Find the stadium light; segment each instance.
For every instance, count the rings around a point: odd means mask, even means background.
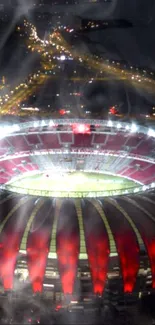
[[[45,126],[46,124],[44,120],[41,121],[41,126]]]
[[[49,126],[54,126],[55,125],[53,121],[51,119],[49,122]]]
[[[16,124],[14,125],[13,126],[14,133],[16,131],[20,131],[20,126],[17,124]]]
[[[111,120],[108,121],[108,126],[111,127],[113,126],[113,124]]]
[[[132,133],[136,132],[138,128],[136,124],[133,123],[131,126],[131,132],[134,132]]]
[[[155,137],[155,131],[153,129],[149,129],[148,132],[148,136]]]
[[[33,127],[38,127],[38,121],[36,121],[33,123]]]
[[[8,134],[12,133],[13,131],[13,130],[12,126],[5,126],[0,129],[0,130],[2,134],[2,137],[4,137]]]
[[[78,134],[90,134],[90,125],[88,124],[81,124],[75,123],[77,124],[73,124],[72,127],[73,133]]]
[[[126,127],[126,130],[129,130],[129,125],[126,125],[125,129]]]
[[[52,287],[53,289],[54,285],[55,284],[45,284],[44,282],[43,286],[46,287]]]
[[[60,58],[61,61],[64,61],[66,59],[65,55],[61,55]]]
[[[119,129],[121,128],[121,124],[119,122],[117,125],[118,130]]]

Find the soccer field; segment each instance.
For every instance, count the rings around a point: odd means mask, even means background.
[[[29,190],[47,191],[56,192],[95,192],[117,190],[126,189],[131,188],[136,186],[136,183],[127,179],[115,176],[104,174],[93,173],[79,172],[50,172],[46,173],[36,174],[28,177],[24,177],[11,183],[11,185],[22,189]]]

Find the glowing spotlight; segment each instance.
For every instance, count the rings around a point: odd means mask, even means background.
[[[53,121],[51,119],[49,122],[49,126],[54,126],[55,125]]]
[[[34,127],[38,127],[39,124],[38,121],[34,121],[33,126]]]
[[[138,129],[136,124],[132,124],[131,127],[131,132],[133,132],[133,133],[137,131],[137,129]]]
[[[78,134],[90,134],[90,125],[88,124],[73,124],[72,127],[73,133]]]
[[[148,132],[148,136],[155,137],[155,131],[153,129],[149,129]]]
[[[121,124],[119,122],[117,125],[118,130],[119,129],[121,128]]]
[[[60,58],[61,61],[64,61],[66,59],[65,55],[61,55]]]
[[[112,108],[111,106],[109,110],[110,114],[114,115],[118,114],[118,111],[116,107],[114,106],[112,106]]]
[[[16,131],[20,131],[20,126],[16,124],[17,125],[13,125],[13,131],[15,132]]]
[[[113,126],[113,124],[111,120],[108,121],[108,126],[111,127]]]
[[[41,126],[45,126],[46,124],[44,120],[41,121]]]
[[[60,115],[65,115],[66,114],[66,110],[64,109],[60,109],[59,112]]]
[[[129,128],[129,125],[126,125],[125,129],[126,127],[126,130],[129,130],[130,126]]]

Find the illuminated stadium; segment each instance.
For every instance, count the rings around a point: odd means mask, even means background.
[[[1,220],[0,229],[0,265],[1,291],[18,291],[19,285],[22,291],[26,286],[30,292],[39,293],[46,292],[49,296],[59,300],[68,295],[77,299],[89,297],[93,294],[105,297],[109,297],[112,292],[119,296],[124,294],[138,297],[143,292],[147,293],[155,289],[155,215],[154,211],[155,199],[155,161],[154,157],[155,139],[155,133],[153,129],[136,124],[116,121],[80,120],[53,119],[31,121],[12,125],[6,124],[1,127],[0,152],[0,179],[1,187],[0,216]]]
[[[131,1],[101,0],[2,0],[0,4],[0,29],[1,33],[0,72],[0,324],[67,325],[155,325],[155,128],[155,89],[154,44],[155,6],[144,0]]]

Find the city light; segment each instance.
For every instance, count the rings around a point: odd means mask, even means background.
[[[28,38],[27,43],[28,51],[37,52],[40,56],[41,69],[35,73],[28,76],[27,80],[24,81],[10,90],[10,87],[6,87],[6,78],[3,77],[1,89],[5,88],[5,95],[0,95],[0,111],[2,116],[8,114],[17,116],[32,115],[43,115],[47,112],[43,110],[33,110],[28,113],[26,108],[24,108],[21,104],[31,96],[43,84],[50,78],[59,78],[61,70],[59,61],[71,60],[75,60],[81,64],[81,63],[89,70],[95,70],[102,74],[104,72],[109,76],[105,78],[113,77],[119,80],[123,80],[131,84],[137,88],[143,89],[146,91],[154,92],[155,88],[155,81],[153,72],[148,74],[145,70],[141,72],[137,67],[134,72],[132,65],[128,69],[124,66],[123,68],[118,62],[108,60],[104,60],[98,57],[99,56],[81,54],[65,40],[60,31],[56,30],[45,39],[41,39],[38,35],[36,27],[26,20],[24,21],[25,33]],[[109,113],[113,115],[117,115],[117,107],[112,106]],[[82,77],[76,78],[77,70],[74,70],[74,74],[71,80],[82,80]],[[131,132],[135,132],[135,128],[131,128]],[[20,32],[20,27],[16,29]],[[92,79],[87,82],[93,81]],[[100,79],[104,79],[104,76]]]

